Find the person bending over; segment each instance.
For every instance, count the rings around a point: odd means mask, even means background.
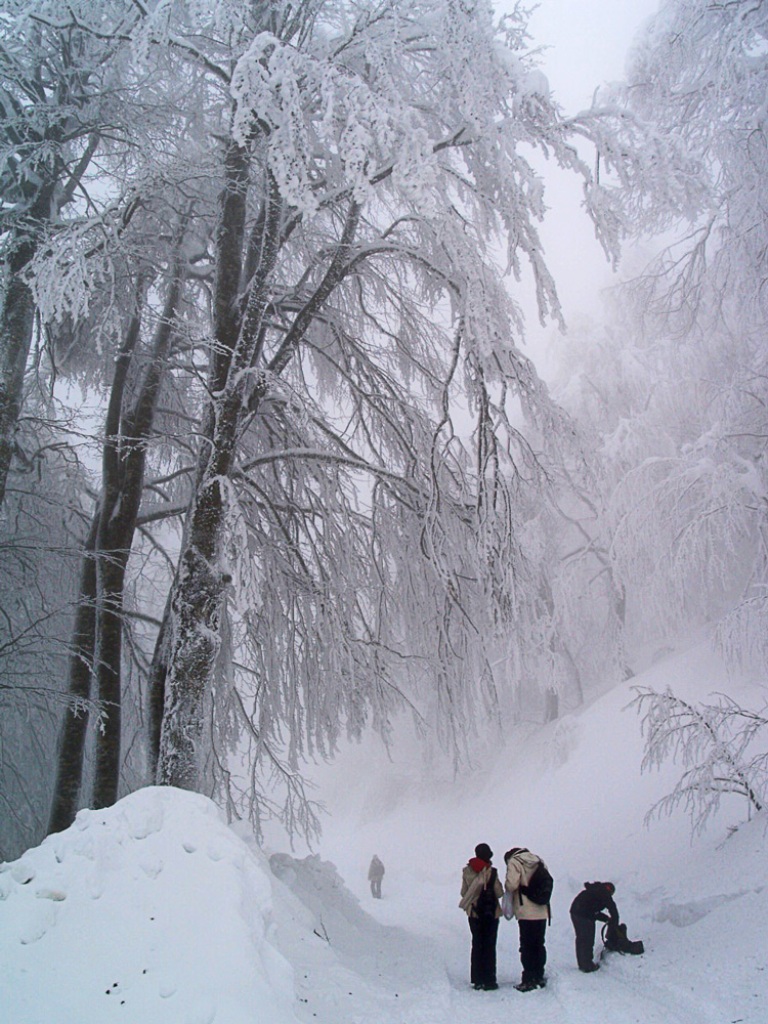
[[[575,933],[575,946],[577,963],[580,970],[586,973],[597,971],[600,965],[594,962],[594,946],[597,920],[604,922],[611,921],[615,927],[619,925],[619,913],[613,898],[616,889],[612,882],[585,882],[583,890],[577,894],[570,907],[570,914]]]

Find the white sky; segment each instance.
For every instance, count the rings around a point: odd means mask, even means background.
[[[659,0],[541,0],[530,21],[530,30],[535,44],[548,47],[543,56],[544,69],[556,98],[569,111],[590,103],[595,86],[623,78],[626,54],[637,31],[658,6]],[[499,10],[506,5],[502,1]]]

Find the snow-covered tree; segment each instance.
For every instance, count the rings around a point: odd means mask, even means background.
[[[41,182],[32,172],[38,158],[50,176],[55,195],[47,221],[38,210],[32,220],[19,206],[5,208],[6,247],[10,253],[17,228],[28,241],[35,229],[27,261],[15,276],[7,276],[8,296],[23,295],[31,329],[33,313],[41,330],[35,367],[27,375],[60,394],[66,389],[57,382],[74,383],[74,395],[102,396],[107,413],[104,432],[92,440],[90,462],[102,460],[102,481],[83,500],[84,511],[92,500],[90,529],[83,530],[80,582],[69,649],[69,706],[77,713],[64,713],[52,818],[54,828],[69,824],[82,798],[101,806],[115,799],[122,763],[123,635],[126,632],[124,598],[130,552],[139,526],[139,504],[150,505],[142,488],[147,459],[163,449],[156,438],[162,431],[173,438],[185,412],[195,417],[194,341],[189,338],[190,321],[196,319],[201,334],[205,317],[205,245],[212,218],[204,214],[212,204],[201,133],[195,131],[201,96],[194,92],[201,75],[169,67],[166,49],[155,49],[150,57],[140,30],[147,11],[131,3],[75,4],[31,1],[12,5],[3,28],[15,37],[5,57],[30,68],[26,103],[19,102],[16,118],[8,120],[8,175],[31,188]],[[186,409],[161,386],[171,371],[173,344],[183,339],[184,356],[174,351],[176,383],[185,377]],[[81,793],[86,742],[94,743],[93,795]],[[195,299],[202,307],[197,314],[187,295],[182,298],[182,281],[198,275],[191,265],[203,262]],[[57,123],[68,126],[66,144],[54,147],[47,136]],[[88,729],[89,715],[81,712],[98,699],[98,730]],[[72,444],[71,423],[61,414],[62,448]],[[29,137],[26,147],[16,148],[23,114]],[[92,421],[73,420],[80,438],[92,430]],[[31,456],[7,432],[21,464]],[[17,331],[4,353],[29,336]],[[158,424],[157,403],[161,393],[167,406]],[[144,508],[145,519],[169,514]],[[76,156],[77,175],[64,187]],[[131,610],[152,620],[152,610]]]
[[[105,728],[95,742],[97,803],[114,799],[129,747],[140,752],[135,776],[195,788],[226,790],[232,813],[275,811],[312,828],[298,765],[303,754],[330,754],[343,729],[356,736],[370,723],[386,738],[394,707],[409,707],[419,722],[437,723],[441,744],[459,752],[476,715],[498,714],[510,676],[541,700],[580,693],[581,677],[598,659],[578,631],[596,620],[578,612],[559,539],[550,476],[553,446],[570,443],[572,432],[519,348],[523,323],[510,291],[523,272],[533,274],[542,318],[561,319],[555,287],[543,260],[536,224],[544,216],[543,183],[527,159],[535,148],[581,177],[596,230],[610,254],[626,231],[620,187],[669,180],[661,211],[684,206],[689,184],[664,155],[663,139],[616,105],[563,119],[527,48],[525,12],[519,6],[495,25],[490,3],[449,0],[303,0],[247,5],[234,0],[78,5],[18,3],[19,26],[36,25],[48,47],[71,37],[84,55],[105,44],[102,62],[82,82],[117,99],[109,132],[91,134],[95,163],[82,167],[71,221],[46,220],[19,280],[50,342],[39,365],[50,382],[73,376],[103,396],[107,427],[97,438],[102,461],[81,531],[81,587],[70,644],[70,700],[99,699]],[[65,716],[53,827],[68,823],[81,800],[86,720]],[[159,627],[150,666],[129,621]],[[599,151],[600,180],[581,154],[586,140]],[[605,576],[605,550],[585,542],[585,554]],[[168,524],[184,504],[187,512],[178,535]],[[127,702],[132,710],[131,735],[121,717]]]
[[[124,110],[128,100],[122,57],[132,22],[138,20],[134,6],[124,0],[107,0],[96,5],[84,0],[67,3],[56,0],[7,0],[0,16],[0,333],[0,505],[15,444],[17,422],[23,403],[24,377],[34,335],[37,304],[33,279],[35,261],[66,232],[72,251],[100,243],[87,228],[95,224],[103,235],[119,229],[120,209],[110,208],[115,196],[107,180],[108,164],[122,163],[122,154],[129,141],[124,130]],[[88,287],[77,275],[82,265],[71,257],[48,279],[49,290],[65,302],[87,303]]]
[[[126,278],[130,303],[125,311],[125,335],[118,353],[109,394],[103,440],[101,486],[83,551],[80,593],[76,613],[69,672],[69,692],[74,701],[85,701],[95,696],[100,703],[102,718],[95,738],[96,756],[92,806],[109,806],[117,799],[121,762],[121,726],[124,613],[126,577],[142,500],[149,444],[154,431],[157,407],[181,324],[181,311],[185,269],[182,225],[162,276],[155,267],[153,287],[155,301],[151,301],[149,274],[136,273],[133,294]],[[50,825],[56,831],[68,826],[76,813],[83,772],[87,716],[79,712],[64,717],[59,753],[59,767]],[[155,245],[154,256],[160,258]]]
[[[157,652],[156,675],[167,688],[159,779],[196,788],[204,776],[210,707],[234,677],[225,636],[239,649],[256,753],[278,721],[286,723],[292,743],[327,749],[344,723],[356,734],[369,715],[384,729],[392,700],[428,681],[449,734],[480,705],[494,706],[496,679],[486,656],[490,636],[513,635],[520,648],[530,643],[540,591],[520,541],[537,485],[538,465],[517,427],[521,409],[545,437],[557,434],[556,414],[530,364],[518,350],[519,317],[497,266],[499,253],[515,274],[527,260],[536,280],[542,316],[559,313],[553,283],[543,262],[535,222],[543,214],[542,184],[524,156],[534,146],[585,176],[607,245],[613,240],[609,195],[596,187],[570,141],[577,135],[608,131],[601,117],[563,123],[525,49],[525,21],[519,8],[495,28],[489,4],[430,0],[392,3],[309,2],[249,10],[220,3],[211,27],[187,30],[190,39],[229,39],[226,64],[210,42],[204,60],[228,101],[218,127],[223,171],[216,253],[212,354],[195,489],[170,610]],[[147,24],[158,45],[169,39],[164,25]]]

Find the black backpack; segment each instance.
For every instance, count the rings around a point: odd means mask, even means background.
[[[615,925],[610,921],[604,925],[601,933],[606,950],[623,954],[643,955],[645,946],[641,940],[629,940],[627,936],[627,926],[622,923]]]
[[[553,888],[553,879],[544,862],[540,860],[532,874],[527,885],[521,885],[519,890],[522,896],[539,905],[546,906],[550,905]]]
[[[496,877],[496,869],[492,867],[490,880],[481,890],[474,905],[474,910],[475,914],[478,918],[488,920],[496,917],[498,906],[498,899],[494,892]]]

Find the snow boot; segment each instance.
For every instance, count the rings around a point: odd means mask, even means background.
[[[542,977],[540,979],[521,981],[519,985],[514,986],[517,991],[524,992],[528,992],[540,988],[544,988],[546,985],[546,979]]]

